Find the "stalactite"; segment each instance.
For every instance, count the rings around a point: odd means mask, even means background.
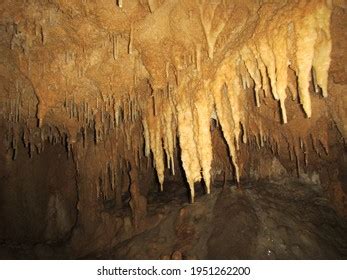
[[[40,101],[39,102],[39,103],[37,107],[37,115],[38,123],[38,127],[42,127],[43,123],[44,116],[46,115],[46,111],[47,109],[42,100]]]
[[[12,144],[13,154],[13,155],[12,159],[15,160],[16,160],[18,151],[16,135],[15,131],[13,134]]]
[[[183,95],[181,97],[179,94],[180,101],[177,105],[178,130],[179,140],[179,144],[181,148],[181,157],[183,166],[190,189],[191,201],[193,203],[195,199],[195,194],[194,183],[201,180],[201,172],[200,174],[201,167],[198,158],[197,145],[194,139],[191,134],[194,129],[194,122],[192,109],[189,100],[184,95],[181,89],[177,90]]]
[[[208,55],[211,60],[213,60],[214,54],[214,50],[217,39],[219,35],[223,30],[225,26],[226,22],[224,21],[219,21],[217,26],[212,27],[212,22],[216,15],[216,10],[219,4],[220,3],[213,3],[215,2],[210,3],[203,1],[202,2],[199,6],[201,24],[202,24],[204,32],[208,47]],[[204,6],[205,4],[205,8],[204,10]],[[207,8],[207,12],[205,11]]]
[[[314,55],[314,46],[317,36],[317,32],[316,32],[314,15],[310,14],[304,17],[299,21],[295,23],[296,35],[297,36],[296,41],[297,47],[296,56],[298,68],[298,81],[300,101],[306,114],[309,119],[312,113],[311,102],[309,91],[310,73],[312,66]]]
[[[288,149],[287,147],[290,161],[294,161],[293,160],[292,148],[290,144],[288,142]]]
[[[133,24],[131,24],[129,36],[128,51],[129,54],[131,55],[133,52]]]
[[[262,128],[262,127],[260,124],[259,131],[259,137],[260,147],[262,147],[263,149],[264,145],[264,136]]]
[[[269,76],[271,87],[271,91],[273,95],[273,97],[277,100],[279,100],[279,97],[277,93],[276,81],[275,60],[274,54],[268,43],[267,38],[261,38],[257,44],[257,48],[259,53],[260,53],[261,58],[267,69],[267,72]]]
[[[45,43],[45,34],[42,26],[40,26],[40,30],[41,42],[44,46]]]
[[[227,94],[224,82],[223,80],[216,80],[212,86],[212,89],[217,112],[218,119],[221,125],[224,137],[228,145],[230,154],[235,171],[235,177],[237,182],[241,181],[240,180],[239,168],[238,168],[236,151],[235,142],[234,143],[235,136],[234,132],[235,130],[235,123],[231,118],[232,114],[232,110],[230,104]]]
[[[304,156],[304,159],[305,167],[309,166],[308,165],[308,153],[307,146],[304,142],[303,152]]]
[[[239,141],[241,133],[242,128],[241,127],[241,123],[243,122],[244,118],[242,111],[241,105],[243,100],[243,96],[241,94],[242,91],[239,76],[237,73],[237,70],[235,66],[232,67],[227,70],[223,70],[226,74],[226,79],[227,91],[229,99],[230,104],[232,104],[232,117],[235,125],[235,129],[234,131],[235,135],[235,139],[236,149],[239,150]],[[248,141],[245,139],[246,143]]]
[[[248,47],[244,47],[241,51],[241,56],[247,68],[248,72],[254,81],[255,85],[254,91],[256,103],[257,108],[258,107],[260,106],[259,97],[259,92],[261,88],[261,78],[257,63],[254,56],[252,52]]]
[[[269,96],[271,91],[270,88],[268,76],[266,68],[263,62],[255,44],[250,44],[249,48],[251,49],[256,61],[256,63],[260,73],[261,83],[260,90],[263,90],[264,94],[264,98],[265,97]]]
[[[225,52],[229,29],[224,27],[232,17],[225,17],[227,1],[211,2],[203,0],[196,3],[198,11],[186,10],[190,24],[196,24],[196,15],[200,15],[199,30],[183,44],[178,43],[178,54],[172,54],[172,43],[158,37],[158,44],[165,44],[164,55],[158,52],[158,62],[153,63],[160,71],[167,85],[165,89],[154,86],[152,74],[145,58],[150,49],[147,45],[142,49],[138,32],[141,26],[132,17],[129,34],[119,35],[121,31],[114,27],[108,36],[108,41],[93,44],[94,49],[101,46],[106,49],[105,58],[91,52],[92,46],[83,43],[83,51],[67,44],[66,51],[62,50],[60,54],[61,66],[57,54],[50,54],[52,59],[43,52],[42,67],[36,67],[40,62],[25,57],[36,50],[36,43],[42,50],[55,40],[52,33],[37,24],[37,42],[24,42],[22,47],[15,39],[21,34],[16,30],[11,42],[12,53],[15,57],[18,47],[31,49],[23,55],[20,48],[20,59],[27,62],[20,70],[32,83],[38,102],[36,115],[41,129],[41,140],[36,134],[40,129],[31,124],[36,101],[25,101],[24,83],[19,80],[12,84],[7,101],[1,104],[1,115],[11,123],[21,124],[25,119],[27,127],[22,136],[30,155],[43,150],[45,141],[64,144],[69,156],[78,139],[63,139],[65,134],[72,135],[77,132],[84,148],[90,149],[89,140],[94,140],[99,147],[109,148],[108,139],[118,147],[110,153],[107,165],[102,164],[98,186],[98,197],[110,198],[110,188],[120,200],[118,165],[123,165],[114,161],[116,156],[130,158],[137,169],[141,169],[143,148],[149,165],[151,151],[161,190],[163,190],[165,166],[175,172],[175,158],[178,154],[176,144],[180,145],[183,168],[187,178],[193,203],[195,196],[194,184],[204,178],[207,194],[211,189],[211,169],[213,154],[210,122],[212,117],[222,130],[235,172],[236,182],[240,181],[242,163],[237,155],[242,153],[241,144],[248,144],[245,148],[256,148],[269,147],[274,155],[282,152],[280,145],[287,142],[290,159],[296,159],[297,168],[300,175],[300,155],[307,166],[309,149],[303,137],[298,144],[289,133],[283,133],[284,140],[279,138],[279,132],[270,130],[264,119],[258,118],[271,104],[269,98],[273,98],[279,102],[283,124],[291,121],[286,111],[287,93],[295,100],[298,93],[307,117],[312,117],[309,87],[312,75],[314,89],[326,98],[331,49],[330,24],[331,8],[322,1],[288,3],[287,11],[272,13],[273,23],[264,17],[276,3],[268,3],[258,10],[257,24],[245,32],[248,36],[234,44],[230,44],[231,49]],[[54,80],[59,87],[59,74],[50,77],[43,75],[53,71],[50,59],[56,63],[56,67],[70,79],[63,79],[61,95],[56,97],[58,106],[48,103],[51,97],[45,88],[36,85],[34,79],[42,79],[43,84]],[[328,152],[328,135],[320,134],[312,136],[313,148],[317,153]],[[128,75],[118,75],[120,63],[129,63],[134,71]],[[13,134],[20,132],[12,131],[12,137],[8,142],[16,158],[19,141]],[[247,89],[254,86],[255,106],[265,108],[251,108]],[[152,13],[156,11],[162,1],[148,1]],[[91,80],[96,70],[106,77],[106,81]],[[128,39],[128,56],[122,56],[119,46],[125,46]],[[56,118],[56,112],[61,112],[66,123],[59,124]],[[89,93],[84,89],[87,83],[93,84],[93,90]],[[148,93],[144,83],[150,84],[152,95]],[[93,66],[86,61],[89,55],[93,59]],[[58,128],[46,130],[47,123]],[[117,5],[123,9],[123,1],[117,0]],[[170,25],[173,34],[171,40],[175,39],[174,28]],[[97,65],[96,60],[100,60],[106,65]],[[290,122],[284,129],[292,130]],[[107,60],[115,61],[107,66]],[[62,112],[56,108],[62,104]],[[35,73],[40,68],[41,73]],[[47,34],[53,37],[48,39]]]
[[[164,131],[163,132],[164,147],[167,155],[167,165],[171,170],[173,174],[174,172],[174,148],[175,150],[174,141],[174,136],[176,132],[173,127],[174,127],[173,122],[173,109],[169,99],[165,99],[162,109],[163,109],[163,117],[162,122]]]
[[[300,160],[299,153],[295,143],[294,144],[293,149],[296,161],[297,176],[300,177],[301,175]]]
[[[315,76],[316,76],[317,84],[321,87],[323,96],[327,98],[328,92],[327,90],[328,86],[328,72],[330,65],[331,60],[330,56],[332,48],[332,45],[330,33],[330,26],[331,8],[321,5],[317,8],[317,12],[315,13],[316,25],[318,29],[316,42],[314,46],[314,53],[313,64]]]
[[[247,144],[248,140],[247,142],[247,136],[246,127],[242,124],[244,123],[241,123],[242,133],[242,140],[243,144]]]
[[[196,68],[199,74],[200,72],[201,74],[201,44],[197,44],[196,47]]]
[[[276,89],[280,103],[280,106],[282,114],[282,119],[283,123],[287,123],[287,115],[285,105],[287,82],[287,70],[289,63],[287,55],[287,27],[282,25],[274,35],[273,43],[273,47],[275,59],[276,73]]]
[[[210,129],[210,118],[213,109],[212,100],[210,100],[210,96],[208,94],[208,88],[204,87],[198,94],[198,98],[195,102],[195,119],[197,123],[194,131],[194,135],[197,139],[196,141],[197,145],[198,153],[204,181],[206,186],[206,191],[208,195],[210,193],[211,177],[211,168],[213,156],[212,151],[212,141]]]

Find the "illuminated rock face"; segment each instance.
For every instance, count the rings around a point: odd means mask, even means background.
[[[0,112],[3,142],[10,156],[7,160],[16,159],[23,142],[31,158],[35,157],[49,145],[64,145],[68,156],[72,157],[79,180],[77,184],[81,192],[81,209],[114,198],[120,203],[122,194],[126,193],[130,178],[130,170],[137,169],[140,177],[155,168],[161,191],[164,187],[167,168],[174,177],[181,164],[190,190],[191,201],[194,202],[194,183],[203,180],[207,193],[212,192],[211,184],[219,162],[231,162],[232,177],[238,182],[249,175],[248,159],[261,148],[271,150],[273,154],[292,165],[299,175],[320,165],[317,155],[324,161],[334,161],[333,156],[327,156],[330,145],[342,149],[341,143],[346,135],[345,105],[346,78],[340,73],[335,80],[329,79],[329,68],[341,72],[339,67],[333,68],[332,55],[335,51],[337,60],[345,57],[343,39],[345,29],[337,19],[345,8],[339,1],[278,1],[252,1],[124,0],[85,1],[81,0],[27,1],[3,0],[0,5],[0,53]],[[220,158],[219,145],[214,145],[214,129],[211,123],[217,123],[228,149]],[[139,186],[140,190],[133,186],[132,193],[146,195],[150,186]],[[334,10],[337,18],[335,40],[331,14]],[[340,134],[335,143],[329,143],[329,134]],[[346,206],[340,203],[342,211]]]

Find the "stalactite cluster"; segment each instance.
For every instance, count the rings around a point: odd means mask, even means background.
[[[47,142],[64,144],[68,154],[73,153],[77,167],[84,160],[86,152],[108,150],[94,157],[99,171],[93,184],[97,189],[97,197],[110,197],[121,182],[117,179],[124,170],[129,171],[128,161],[140,166],[146,159],[152,158],[161,189],[163,191],[165,169],[175,173],[175,157],[179,154],[193,201],[194,201],[194,183],[203,180],[208,194],[211,190],[213,152],[211,121],[215,121],[221,127],[233,168],[235,181],[240,182],[242,171],[239,154],[241,145],[262,147],[267,144],[275,153],[287,152],[296,160],[298,171],[302,162],[308,165],[308,142],[318,151],[318,141],[329,152],[324,128],[318,133],[310,130],[310,123],[316,123],[325,105],[315,111],[310,97],[316,93],[328,97],[328,74],[331,57],[330,21],[332,5],[329,1],[267,2],[254,4],[253,10],[248,4],[229,1],[120,1],[102,1],[95,6],[86,1],[71,1],[79,7],[72,11],[67,1],[45,1],[43,7],[36,1],[18,1],[16,10],[10,9],[12,1],[3,1],[0,7],[1,21],[1,51],[4,55],[0,59],[1,98],[0,115],[8,127],[6,139],[8,147],[16,158],[17,145],[23,141],[31,156],[35,150],[39,153]],[[299,115],[302,109],[306,116],[289,116],[288,103]],[[264,116],[267,109],[274,116],[270,123]],[[274,99],[278,107],[270,107]],[[311,93],[311,84],[315,93]]]

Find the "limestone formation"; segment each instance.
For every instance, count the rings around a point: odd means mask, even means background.
[[[189,187],[191,202],[195,202],[195,185],[202,181],[207,194],[212,193],[214,174],[221,174],[227,169],[225,176],[238,184],[249,177],[249,157],[267,148],[274,157],[282,159],[281,166],[300,175],[308,169],[314,170],[322,162],[336,162],[329,154],[331,145],[342,152],[346,134],[346,103],[343,95],[346,91],[345,69],[341,57],[345,56],[345,41],[339,37],[346,29],[333,22],[333,14],[340,10],[346,11],[341,1],[321,0],[282,1],[170,0],[109,0],[95,1],[73,0],[1,0],[0,7],[0,134],[3,155],[0,159],[4,170],[22,154],[35,158],[41,156],[51,146],[61,146],[72,159],[77,178],[80,210],[117,199],[118,209],[128,196],[136,228],[146,216],[146,196],[151,186],[158,182],[158,189],[165,192],[166,177],[182,176]],[[335,181],[338,176],[332,171],[329,176]],[[153,170],[157,177],[147,180]],[[222,171],[215,167],[225,165]]]

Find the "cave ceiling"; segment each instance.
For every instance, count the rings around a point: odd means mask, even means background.
[[[179,147],[179,155],[194,201],[194,183],[204,179],[207,192],[210,192],[212,162],[214,154],[211,132],[211,121],[221,128],[234,171],[234,178],[238,183],[242,174],[242,159],[239,155],[240,146],[255,143],[258,147],[269,146],[277,153],[288,153],[301,164],[309,164],[308,145],[327,150],[327,129],[332,119],[342,135],[346,135],[343,105],[337,93],[329,93],[329,71],[333,46],[330,29],[332,1],[315,1],[173,0],[104,0],[98,1],[76,0],[2,0],[0,6],[0,116],[7,130],[2,131],[11,156],[15,160],[18,145],[23,142],[31,157],[43,150],[46,142],[65,145],[67,153],[72,153],[77,167],[81,165],[93,146],[100,147],[93,150],[101,171],[110,168],[116,169],[126,162],[138,167],[145,157],[151,157],[162,189],[166,168],[174,172],[175,156]]]

